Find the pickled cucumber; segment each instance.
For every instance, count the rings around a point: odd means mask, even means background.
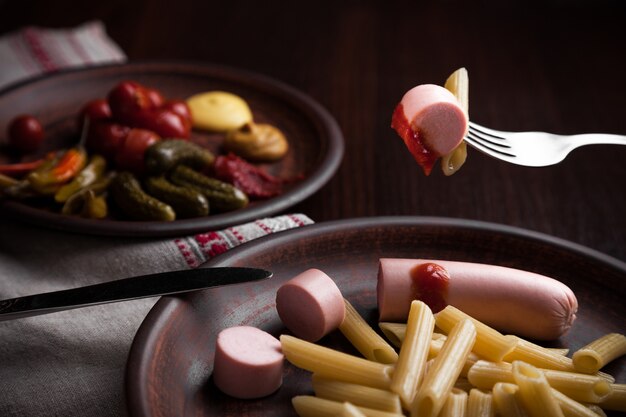
[[[171,206],[149,195],[142,189],[140,184],[136,177],[130,172],[120,172],[115,176],[110,185],[109,189],[114,202],[121,209],[124,214],[133,219],[148,221],[171,221],[175,220],[176,216],[175,212]]]
[[[213,164],[215,157],[210,151],[186,140],[176,139],[158,141],[147,149],[145,155],[145,165],[148,172],[154,175],[159,175],[169,171],[179,164],[186,165],[198,169],[209,167]]]
[[[208,177],[186,166],[180,165],[173,170],[170,179],[172,182],[180,186],[193,189],[201,193],[208,199],[212,210],[220,212],[230,211],[246,207],[249,201],[245,193],[231,185],[213,178]]]
[[[191,188],[178,186],[172,183],[163,177],[151,177],[145,180],[145,187],[147,192],[152,196],[170,205],[174,210],[178,218],[189,218],[209,215],[209,203],[206,197],[199,192]]]

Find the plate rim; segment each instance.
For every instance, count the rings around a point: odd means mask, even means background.
[[[0,211],[18,220],[41,227],[88,235],[136,237],[164,237],[191,234],[243,223],[281,212],[306,199],[321,189],[335,175],[341,164],[345,151],[345,140],[339,124],[329,111],[310,95],[282,81],[257,72],[224,65],[193,61],[159,60],[138,60],[121,63],[111,63],[81,68],[71,68],[39,76],[10,85],[0,90],[0,98],[17,90],[59,78],[93,72],[121,69],[135,70],[145,68],[155,71],[162,67],[175,67],[180,71],[201,71],[222,79],[232,78],[239,81],[245,80],[246,85],[291,104],[311,122],[317,132],[322,133],[327,140],[322,143],[322,157],[318,165],[306,178],[278,197],[258,202],[254,206],[238,211],[191,219],[183,219],[172,222],[148,222],[113,220],[93,220],[44,211],[15,201],[0,202]]]
[[[459,229],[501,234],[533,242],[541,242],[606,265],[625,275],[626,275],[626,263],[616,258],[584,245],[538,231],[488,221],[432,216],[376,216],[374,217],[358,217],[321,222],[268,235],[245,243],[213,258],[202,265],[204,267],[219,265],[229,261],[232,257],[244,256],[246,252],[256,250],[261,246],[291,240],[293,235],[305,234],[309,238],[326,234],[340,230],[374,226],[389,227],[409,226],[426,227],[451,227]],[[147,352],[151,341],[157,338],[168,320],[167,316],[168,312],[175,310],[182,301],[176,297],[161,297],[150,310],[142,322],[133,339],[127,359],[124,380],[127,411],[131,417],[155,417],[149,413],[149,404],[141,402],[147,398],[145,394],[149,384],[143,380],[149,364]]]

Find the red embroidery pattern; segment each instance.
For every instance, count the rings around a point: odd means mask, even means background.
[[[237,226],[232,227],[221,231],[212,231],[195,235],[190,237],[175,239],[174,242],[183,257],[190,268],[196,268],[209,259],[225,252],[231,248],[245,242],[270,234],[284,230],[307,225],[313,223],[308,217],[296,214],[263,219]]]
[[[177,239],[174,241],[181,254],[190,268],[194,268],[199,267],[200,263],[195,255],[184,239]]]

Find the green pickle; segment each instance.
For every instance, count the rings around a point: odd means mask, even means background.
[[[148,148],[145,155],[145,165],[148,173],[155,175],[162,174],[170,171],[179,165],[184,165],[199,169],[203,169],[212,166],[215,158],[213,154],[208,150],[187,140],[177,139],[170,139],[157,142]]]
[[[142,189],[140,184],[136,177],[130,172],[119,172],[112,181],[109,190],[116,205],[124,214],[133,219],[147,221],[171,221],[175,220],[176,216],[174,209],[169,205],[149,195]]]
[[[188,218],[205,216],[209,214],[209,203],[207,199],[203,194],[192,188],[179,186],[172,183],[162,176],[160,177],[151,177],[145,180],[145,190],[152,196],[172,206],[178,218]]]
[[[213,178],[208,177],[190,168],[183,165],[178,165],[172,172],[170,179],[174,184],[196,190],[201,193],[208,199],[212,210],[220,212],[230,211],[242,208],[247,206],[249,201],[247,195],[237,188],[231,185]]]

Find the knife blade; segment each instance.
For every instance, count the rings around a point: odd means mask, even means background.
[[[241,267],[217,267],[174,271],[138,276],[92,285],[52,292],[31,295],[4,300],[0,300],[0,321],[10,320],[95,305],[116,302],[159,296],[176,294],[219,286],[249,282],[268,278],[272,276],[271,272],[261,269]]]

